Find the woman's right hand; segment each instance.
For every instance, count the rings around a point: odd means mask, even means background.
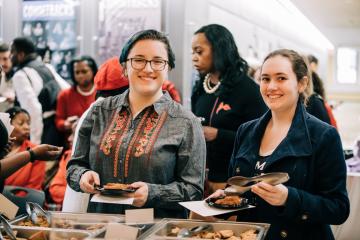
[[[226,196],[224,191],[223,189],[219,189],[217,190],[208,197],[207,199],[210,198],[215,198],[224,197]]]
[[[63,149],[63,147],[59,147],[51,145],[45,144],[40,144],[42,145],[38,145],[32,148],[33,153],[34,152],[36,161],[37,160],[53,160],[57,159],[60,155]]]
[[[99,192],[95,190],[94,185],[100,185],[100,181],[98,173],[94,172],[96,171],[87,171],[83,174],[82,175],[80,181],[80,187],[83,192],[94,194]]]

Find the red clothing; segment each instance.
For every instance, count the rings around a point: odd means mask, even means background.
[[[331,125],[337,129],[337,123],[334,115],[333,114],[331,106],[326,102],[324,102],[325,107],[329,116]]]
[[[171,81],[167,80],[165,80],[162,86],[162,90],[164,90],[168,91],[169,94],[173,100],[179,103],[181,103],[181,99],[180,95],[178,91],[175,87],[175,86]]]
[[[64,152],[59,164],[59,168],[51,183],[49,188],[49,192],[53,201],[58,204],[62,204],[64,197],[65,192],[67,183],[66,180],[66,166],[71,157],[71,149]]]
[[[42,189],[42,185],[45,177],[45,173],[46,163],[43,161],[36,161],[33,163],[28,163],[10,176],[5,180],[5,185],[8,185],[17,186],[35,189],[40,190]],[[28,140],[25,140],[18,151],[21,152],[26,151],[27,147],[33,148],[31,147],[37,146]]]
[[[112,90],[119,89],[124,87],[128,87],[129,83],[128,79],[124,76],[122,67],[120,64],[119,59],[118,57],[115,57],[108,59],[105,63],[101,65],[94,79],[94,82],[96,90]]]
[[[78,92],[75,87],[70,87],[72,88],[65,89],[60,92],[57,100],[56,115],[55,121],[57,129],[64,132],[64,123],[67,118],[71,116],[76,116],[80,117],[88,108],[95,100],[96,90],[90,96],[84,96],[79,93]]]

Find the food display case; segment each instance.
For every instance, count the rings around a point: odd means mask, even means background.
[[[179,239],[178,235],[177,235],[180,231],[185,229],[189,230],[194,229],[198,226],[210,225],[210,227],[200,233],[197,233],[197,235],[189,235],[185,237],[181,237],[181,239],[214,239],[214,234],[218,234],[219,239],[240,239],[244,240],[248,239],[255,240],[263,240],[266,235],[270,225],[265,223],[232,222],[221,221],[215,222],[206,222],[198,220],[167,219],[163,219],[145,233],[138,239],[151,239],[155,240],[156,239],[160,240],[165,239],[169,240],[172,239]],[[226,237],[225,232],[227,235]]]

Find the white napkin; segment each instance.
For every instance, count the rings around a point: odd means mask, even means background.
[[[14,128],[15,127],[11,125],[10,120],[11,122],[10,115],[8,113],[0,112],[0,119],[3,123],[6,128],[8,133],[8,138],[12,132]]]
[[[213,216],[228,213],[233,212],[250,208],[251,208],[255,207],[251,205],[247,205],[245,206],[240,208],[230,209],[223,209],[211,207],[203,200],[204,201],[196,201],[180,202],[179,204],[192,211],[200,215],[205,217],[209,216]]]
[[[123,204],[130,205],[133,203],[134,199],[135,198],[129,197],[131,198],[127,197],[115,196],[117,197],[110,196],[106,196],[99,194],[95,194],[91,199],[90,201],[93,202],[109,203],[118,204]]]

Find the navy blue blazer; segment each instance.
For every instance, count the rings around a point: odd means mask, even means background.
[[[255,204],[256,208],[238,212],[238,221],[263,222],[271,224],[268,234],[266,239],[334,239],[329,224],[341,224],[347,219],[350,209],[346,186],[346,169],[340,137],[336,129],[307,113],[302,104],[299,102],[288,134],[269,157],[264,168],[264,172],[287,172],[291,178],[284,185],[288,187],[288,198],[284,206],[280,207],[272,206],[256,195],[249,191],[243,195]],[[271,118],[271,111],[267,111],[261,118],[243,124],[238,129],[228,175],[254,176],[256,163],[259,158],[258,154],[262,137],[268,123]]]

